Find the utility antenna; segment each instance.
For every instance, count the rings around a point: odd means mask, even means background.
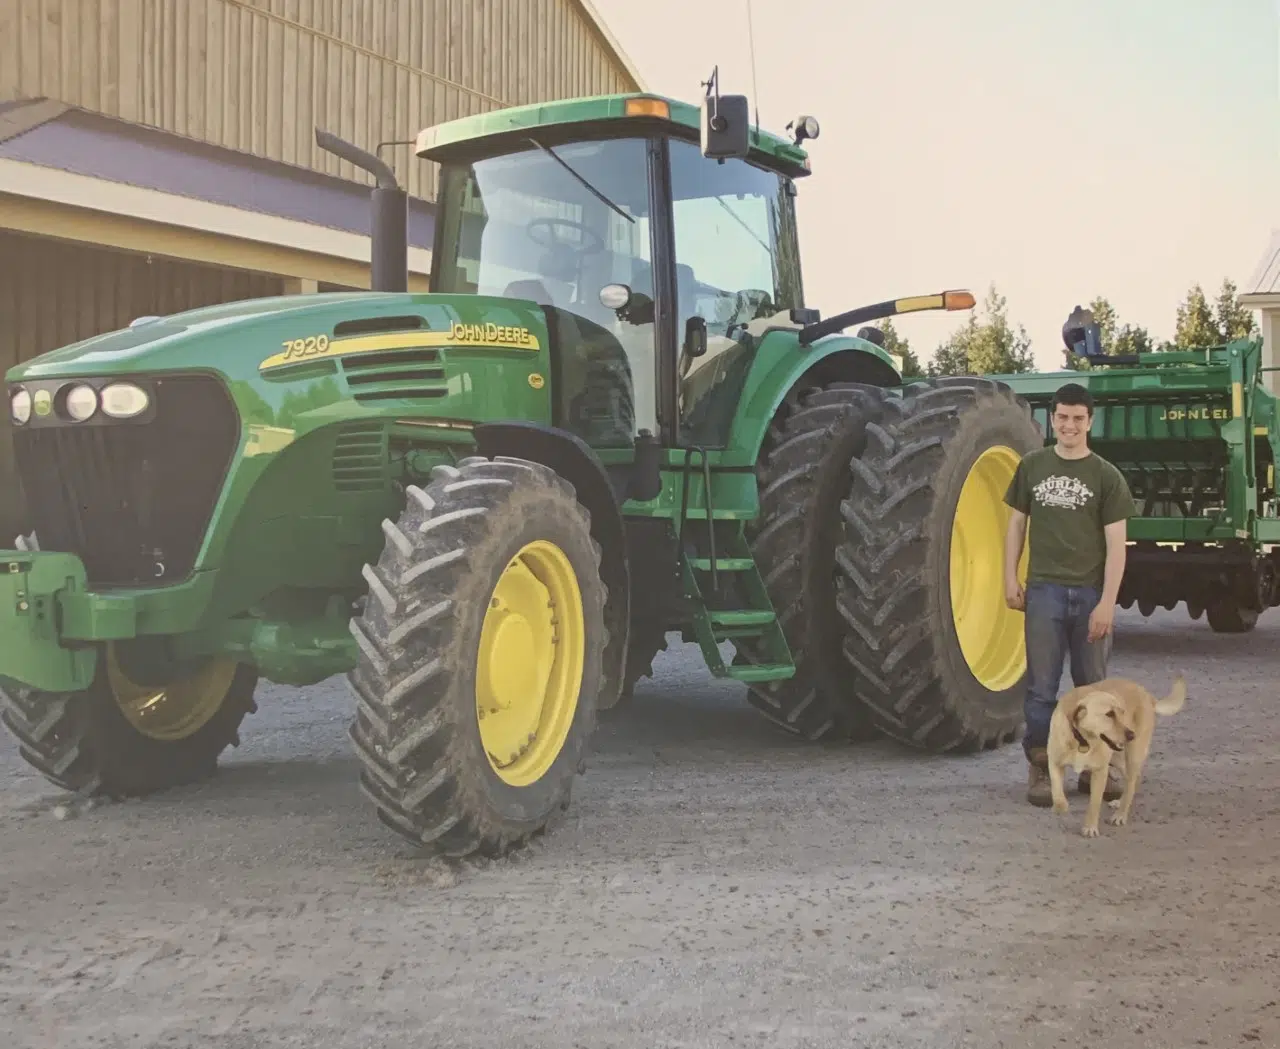
[[[754,112],[755,134],[758,141],[760,123],[759,118],[759,95],[757,83],[752,12],[752,0],[746,0],[749,43],[749,50],[751,66],[753,102]]]

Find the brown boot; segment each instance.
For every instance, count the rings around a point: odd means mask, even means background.
[[[1108,801],[1117,800],[1123,795],[1124,783],[1122,776],[1114,765],[1110,765],[1108,769],[1107,782],[1104,788],[1104,800]],[[1077,783],[1077,789],[1080,794],[1087,795],[1091,792],[1091,773],[1088,769],[1080,772]]]
[[[1052,796],[1048,770],[1047,748],[1032,748],[1028,754],[1029,766],[1027,800],[1032,806],[1043,807],[1052,807]]]

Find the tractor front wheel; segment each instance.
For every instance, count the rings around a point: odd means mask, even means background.
[[[387,542],[378,563],[364,569],[370,593],[364,612],[351,626],[358,647],[357,664],[348,677],[359,701],[351,735],[363,767],[360,784],[384,824],[406,838],[443,855],[499,854],[546,829],[568,806],[572,786],[595,727],[607,632],[603,624],[606,592],[599,570],[601,552],[591,535],[589,515],[566,480],[544,465],[520,459],[471,457],[454,466],[437,466],[426,488],[411,486],[400,520],[383,522]]]
[[[836,560],[841,570],[838,604],[847,626],[844,647],[863,703],[878,729],[900,742],[933,752],[989,748],[1013,741],[1023,722],[1023,683],[1026,664],[1023,614],[1005,606],[1003,575],[1003,546],[1009,511],[1002,500],[1021,457],[1043,445],[1026,404],[999,382],[975,377],[955,377],[916,382],[904,388],[902,397],[884,401],[882,417],[867,424],[867,448],[851,462],[855,480],[843,505],[844,537]]]
[[[218,757],[227,746],[239,744],[238,729],[244,717],[257,709],[253,699],[258,676],[252,667],[221,656],[166,674],[162,662],[140,659],[130,646],[104,645],[94,680],[88,689],[74,693],[50,693],[24,689],[0,689],[0,719],[17,741],[22,758],[57,787],[87,795],[100,795],[114,798],[143,795],[205,779],[215,773]]]

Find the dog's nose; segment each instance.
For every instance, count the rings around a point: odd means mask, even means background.
[[[1132,741],[1135,737],[1135,733],[1131,730],[1125,730],[1126,741]]]

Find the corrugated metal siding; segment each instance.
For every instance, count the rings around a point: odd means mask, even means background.
[[[369,177],[315,148],[313,130],[317,124],[369,150],[381,142],[411,140],[425,125],[506,105],[628,90],[636,87],[570,0],[3,0],[0,4],[0,100],[42,95],[235,149],[363,181]],[[393,155],[398,175],[416,196],[433,197],[435,166],[413,158],[407,146],[397,146]]]
[[[0,376],[15,364],[45,351],[124,326],[137,316],[166,314],[203,305],[283,293],[283,281],[279,278],[160,258],[154,258],[0,231]],[[23,511],[12,464],[12,448],[6,398],[5,414],[0,426],[0,546],[8,544],[21,524]]]

